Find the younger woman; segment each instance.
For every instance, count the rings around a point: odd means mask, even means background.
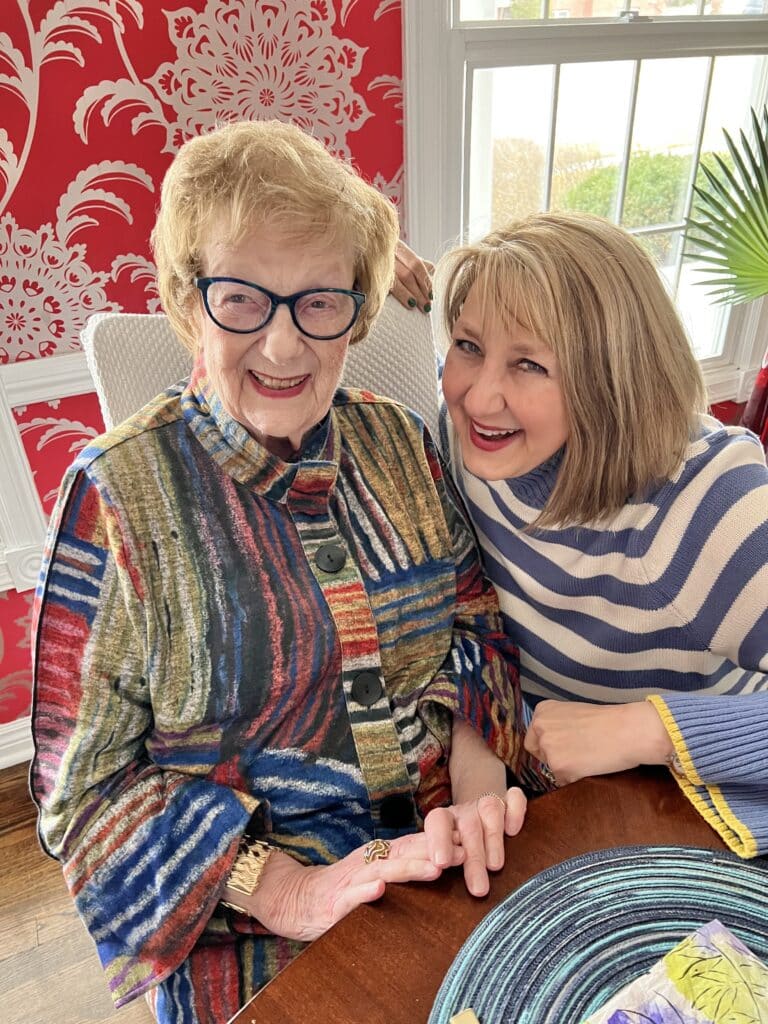
[[[725,427],[707,415],[703,379],[679,319],[651,260],[625,231],[599,218],[575,214],[547,214],[533,217],[448,256],[444,312],[451,339],[443,374],[445,406],[443,442],[478,533],[488,574],[497,588],[507,629],[520,646],[522,686],[532,713],[525,746],[548,764],[559,784],[644,764],[670,764],[684,792],[733,850],[746,857],[768,852],[768,471],[758,438],[739,427]]]

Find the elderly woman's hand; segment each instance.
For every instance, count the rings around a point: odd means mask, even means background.
[[[432,881],[439,877],[443,868],[436,865],[431,857],[429,841],[424,832],[392,839],[386,857],[365,862],[365,846],[359,848],[337,862],[327,866],[303,866],[286,854],[275,852],[265,866],[260,885],[252,896],[241,900],[253,917],[274,934],[297,940],[310,941],[321,935],[359,905],[376,900],[383,895],[387,884],[417,881]],[[460,864],[464,852],[457,846],[447,867]]]
[[[427,314],[431,310],[432,294],[432,285],[431,276],[434,271],[434,266],[431,262],[423,260],[402,241],[398,241],[395,258],[395,281],[391,290],[395,298],[406,308],[418,308]]]
[[[456,864],[457,850],[462,851],[465,881],[469,892],[476,896],[486,896],[490,886],[488,872],[502,869],[505,857],[504,836],[516,835],[522,826],[526,810],[526,799],[520,788],[512,787],[507,790],[504,797],[495,793],[486,793],[476,799],[444,808],[436,808],[428,814],[425,820],[425,832],[433,860],[441,869]]]
[[[608,705],[552,700],[544,700],[537,704],[524,740],[525,749],[547,765],[559,785],[571,783],[585,777],[622,771],[643,764],[663,764],[674,749],[670,738],[653,704],[643,701],[628,704]]]

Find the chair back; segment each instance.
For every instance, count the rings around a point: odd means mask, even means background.
[[[192,363],[190,353],[179,343],[164,314],[102,313],[91,316],[80,336],[107,429],[130,416],[167,387],[188,376]],[[436,354],[429,317],[415,310],[407,310],[388,295],[381,313],[366,339],[349,348],[342,380],[343,385],[365,389],[394,399],[421,414],[433,436],[437,437],[438,389]]]

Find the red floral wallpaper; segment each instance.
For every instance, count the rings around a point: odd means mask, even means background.
[[[163,0],[3,0],[0,17],[0,367],[39,359],[40,373],[55,381],[57,356],[79,351],[79,333],[89,315],[103,310],[156,311],[157,301],[148,241],[163,172],[182,141],[228,119],[277,117],[304,125],[400,205],[403,191],[401,0]],[[93,394],[17,406],[12,413],[43,509],[49,513],[59,479],[80,446],[102,429],[98,405]],[[29,714],[30,678],[28,647],[30,592],[0,591],[0,724]]]
[[[25,454],[32,471],[38,497],[46,516],[51,513],[63,471],[90,440],[102,432],[104,427],[96,394],[90,394],[17,407],[13,410]]]
[[[31,683],[30,654],[30,616],[33,591],[19,593],[14,590],[0,592],[0,663],[2,675],[0,682],[0,725],[30,714]]]

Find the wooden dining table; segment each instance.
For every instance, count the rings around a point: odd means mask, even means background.
[[[478,899],[467,894],[460,869],[449,870],[434,884],[391,885],[379,901],[358,908],[303,951],[232,1019],[231,1024],[425,1024],[441,983],[458,950],[481,919],[516,887],[542,870],[582,853],[620,846],[665,844],[725,849],[721,840],[694,810],[666,769],[644,768],[618,774],[586,779],[530,802],[522,833],[507,840],[505,868],[493,875],[489,895]]]

